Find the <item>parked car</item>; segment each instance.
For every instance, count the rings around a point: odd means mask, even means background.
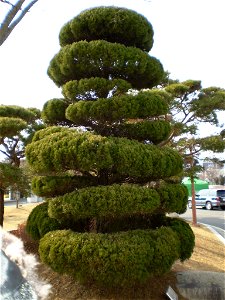
[[[223,210],[225,210],[225,189],[203,189],[199,191],[198,192],[195,196],[196,207],[203,207],[209,210],[213,209],[215,207],[220,208]],[[189,197],[188,202],[188,206],[191,210],[192,206],[192,201],[191,197]]]

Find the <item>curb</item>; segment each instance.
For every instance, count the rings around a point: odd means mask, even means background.
[[[212,227],[218,228],[215,226],[213,226],[213,227],[209,225],[204,223],[198,223],[202,225],[203,225],[208,228],[211,232],[215,234],[220,241],[225,245],[225,238],[224,238]],[[219,228],[217,229],[224,230],[220,228]]]

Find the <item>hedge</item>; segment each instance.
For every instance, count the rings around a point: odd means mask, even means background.
[[[143,16],[129,9],[114,7],[99,7],[84,11],[63,26],[59,36],[61,47],[81,40],[85,40],[89,41],[94,40],[106,40],[113,43],[119,43],[140,48],[145,51],[149,51],[153,44],[153,29],[149,21]]]
[[[159,60],[154,57],[149,56],[147,53],[137,48],[124,46],[120,44],[112,43],[102,40],[97,40],[95,41],[82,41],[63,47],[52,59],[48,68],[48,74],[57,86],[61,86],[71,80],[79,80],[83,78],[99,77],[103,77],[107,79],[113,79],[120,78],[129,82],[133,87],[138,89],[145,88],[150,88],[159,84],[164,74],[163,68]]]
[[[180,256],[179,250],[180,248],[180,242],[176,233],[170,228],[163,227],[156,230],[137,230],[112,234],[75,233],[69,230],[57,231],[51,232],[45,235],[40,241],[39,253],[42,261],[50,266],[55,271],[62,273],[66,273],[83,282],[91,280],[101,285],[116,286],[127,286],[145,282],[149,278],[154,275],[160,275],[169,271],[172,265]]]

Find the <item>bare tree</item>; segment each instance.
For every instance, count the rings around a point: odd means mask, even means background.
[[[16,26],[23,18],[30,9],[38,0],[34,0],[32,1],[23,8],[22,7],[22,6],[26,0],[19,0],[14,4],[9,1],[5,0],[0,0],[0,2],[10,5],[10,8],[3,21],[0,26],[0,46],[4,43],[11,33]]]

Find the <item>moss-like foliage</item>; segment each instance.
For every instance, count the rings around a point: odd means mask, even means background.
[[[150,277],[154,275],[159,275],[169,271],[174,261],[180,257],[180,241],[175,231],[169,228],[163,227],[157,230],[138,230],[109,234],[75,233],[71,231],[59,231],[51,232],[41,239],[39,251],[42,261],[51,266],[52,269],[60,273],[67,273],[82,281],[92,280],[101,285],[116,286],[132,285],[136,282],[144,282]]]
[[[102,40],[95,41],[82,41],[63,47],[54,57],[51,61],[48,70],[48,74],[57,86],[61,86],[71,80],[79,80],[83,78],[99,77],[103,77],[107,79],[112,79],[119,78],[124,79],[131,83],[134,88],[150,88],[158,84],[163,74],[163,68],[159,60],[151,56],[137,48],[131,47],[127,47],[123,45],[110,43]]]
[[[62,228],[62,227],[59,222],[55,219],[54,218],[50,218],[48,214],[48,203],[44,202],[35,207],[30,214],[27,220],[26,229],[26,230],[34,240],[38,240],[50,231],[53,231]]]
[[[90,41],[95,40],[101,40],[103,39],[113,43],[120,43],[129,46],[134,46],[148,52],[152,48],[153,42],[153,28],[149,21],[141,15],[131,10],[115,7],[98,7],[91,10],[84,11],[62,27],[59,37],[61,46],[84,40]]]

